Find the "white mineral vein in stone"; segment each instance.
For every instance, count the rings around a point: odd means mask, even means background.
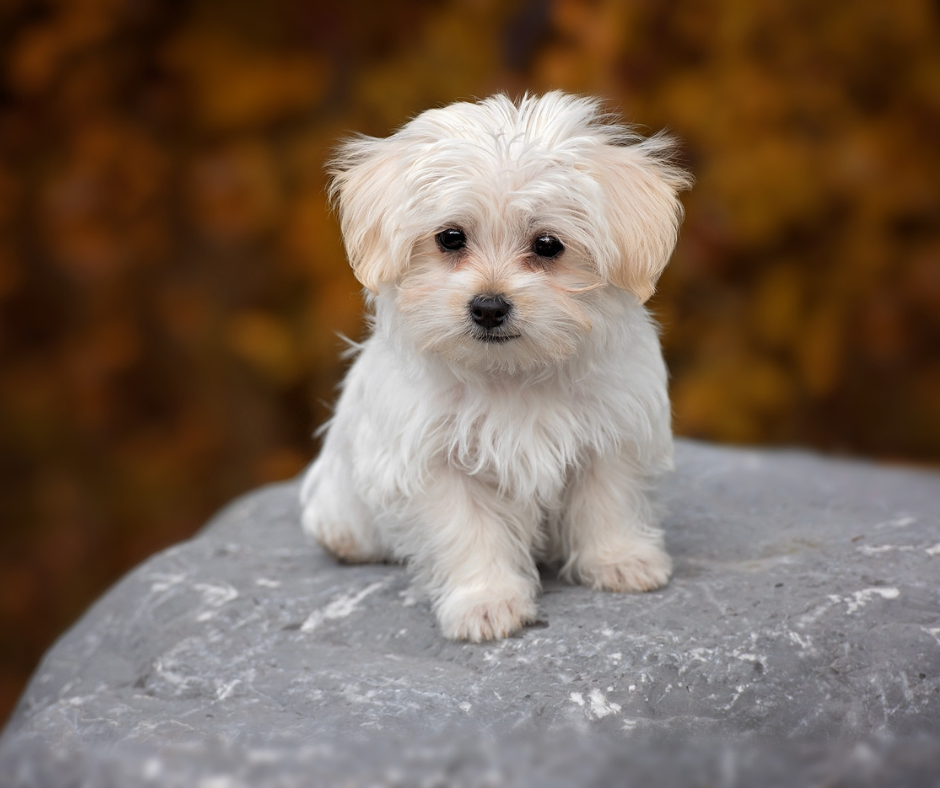
[[[813,645],[811,637],[807,635],[802,636],[796,632],[792,631],[788,631],[787,634],[790,640],[800,647],[801,650],[805,652],[814,653],[815,649]]]
[[[932,636],[937,640],[938,645],[940,645],[940,627],[934,628],[921,627],[922,631],[923,631]]]
[[[241,683],[241,679],[235,679],[230,682],[224,683],[217,687],[216,696],[216,700],[224,700],[231,695],[237,685]]]
[[[224,583],[220,585],[205,583],[197,583],[193,587],[203,594],[203,602],[213,607],[218,607],[237,598],[239,595],[236,589],[230,585]]]
[[[916,518],[908,516],[904,516],[892,520],[880,523],[875,526],[876,529],[895,528],[904,528],[917,522]]]
[[[901,671],[898,677],[898,681],[901,687],[901,690],[906,702],[910,705],[914,700],[914,694],[911,689],[905,672]]]
[[[315,611],[310,614],[301,626],[301,631],[308,633],[314,631],[323,621],[344,618],[355,612],[361,602],[367,597],[384,586],[388,582],[384,580],[372,583],[358,592],[340,595],[332,601],[324,608]]]
[[[916,550],[916,547],[908,545],[865,545],[856,549],[863,554],[869,556],[896,551],[903,552],[910,552]]]
[[[940,543],[926,549],[926,553],[930,556],[940,556]]]
[[[402,600],[402,605],[405,607],[411,607],[417,604],[419,600],[419,590],[413,586],[410,586],[400,592],[399,591],[399,596]]]
[[[178,585],[186,580],[186,574],[174,574],[158,573],[153,576],[153,581],[151,585],[151,593],[159,593],[165,591],[174,586]]]
[[[193,680],[192,676],[184,675],[172,668],[173,662],[172,658],[168,660],[159,657],[154,664],[155,672],[171,685],[180,686],[184,686],[188,683]]]
[[[738,685],[735,689],[735,693],[729,703],[721,708],[726,711],[730,710],[741,696],[747,687],[743,685]]]
[[[590,693],[588,697],[591,705],[590,709],[595,718],[600,719],[612,715],[621,713],[621,705],[608,701],[604,694],[600,690],[595,688]]]
[[[843,601],[841,596],[836,595],[827,595],[827,601],[813,605],[807,612],[800,616],[796,625],[802,629],[812,625],[826,613],[831,608],[833,604],[837,604]]]
[[[238,598],[239,594],[235,588],[228,584],[217,585],[206,583],[197,583],[193,587],[203,595],[203,603],[211,608],[216,609],[233,600]],[[215,610],[206,610],[197,615],[196,621],[203,622],[211,619],[214,615]]]
[[[867,604],[876,597],[880,597],[887,600],[895,599],[900,596],[900,591],[896,588],[890,587],[886,588],[878,587],[874,587],[854,592],[851,596],[845,597],[840,597],[836,595],[829,595],[829,599],[836,604],[845,602],[847,606],[846,612],[850,615],[856,613],[859,609]]]

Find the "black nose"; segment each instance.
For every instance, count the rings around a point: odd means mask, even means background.
[[[512,308],[511,303],[503,297],[496,295],[480,295],[473,298],[469,305],[471,317],[475,323],[485,329],[493,329],[503,324]]]

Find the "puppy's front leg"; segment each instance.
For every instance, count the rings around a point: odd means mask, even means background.
[[[535,619],[539,579],[531,551],[539,521],[538,509],[529,504],[508,501],[489,485],[444,465],[434,471],[422,494],[412,501],[414,526],[408,531],[409,549],[418,577],[428,588],[441,629],[446,637],[476,642],[505,637]]]
[[[575,475],[567,491],[565,510],[561,522],[561,551],[566,560],[561,571],[563,577],[602,590],[619,591],[651,591],[667,584],[672,571],[672,562],[663,548],[662,531],[656,526],[653,511],[644,489],[644,480],[626,457],[593,457]]]

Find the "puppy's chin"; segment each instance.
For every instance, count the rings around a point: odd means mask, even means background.
[[[462,337],[446,340],[440,337],[428,337],[426,344],[415,346],[419,353],[434,355],[446,361],[456,368],[470,372],[492,376],[506,376],[547,372],[562,364],[576,353],[577,346],[572,337],[555,337],[551,343],[533,341],[530,337],[522,335],[479,337],[470,332]]]
[[[521,334],[504,333],[499,333],[483,330],[485,331],[478,331],[473,333],[473,338],[486,344],[503,344],[521,338]]]

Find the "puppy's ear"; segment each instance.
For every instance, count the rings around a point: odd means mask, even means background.
[[[617,251],[598,260],[602,274],[613,284],[634,293],[642,304],[655,292],[655,286],[674,249],[683,212],[677,193],[692,185],[692,176],[670,162],[675,143],[667,136],[658,135],[642,141],[624,145],[606,144],[602,146],[595,161],[596,177],[604,191],[611,242]]]
[[[332,178],[329,188],[330,199],[338,213],[347,256],[357,278],[368,290],[377,293],[380,285],[395,280],[404,269],[411,252],[411,244],[402,237],[400,215],[403,208],[401,191],[402,161],[399,141],[395,137],[381,138],[358,136],[342,144],[327,169]]]

